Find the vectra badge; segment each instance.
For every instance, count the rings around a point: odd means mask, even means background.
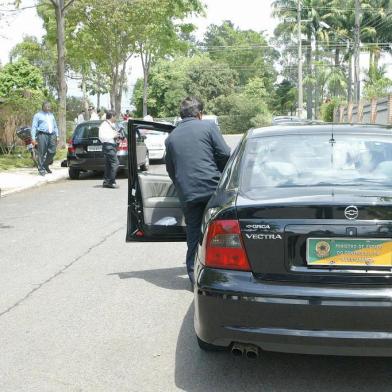
[[[346,218],[350,220],[354,220],[358,218],[359,214],[359,211],[357,207],[352,205],[346,208],[344,213]]]
[[[246,238],[248,239],[257,240],[282,240],[282,236],[279,234],[246,234]]]

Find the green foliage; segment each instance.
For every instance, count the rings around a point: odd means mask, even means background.
[[[188,95],[193,95],[198,97],[205,103],[206,111],[214,114],[214,100],[223,95],[229,95],[235,91],[235,85],[237,78],[236,72],[231,70],[226,64],[219,64],[204,56],[198,56],[191,58],[187,58],[183,57],[177,58],[173,61],[161,60],[152,68],[150,77],[149,88],[149,97],[148,102],[149,114],[155,117],[174,117],[178,115],[180,101]],[[136,116],[142,116],[143,83],[141,79],[135,86],[133,100],[133,104],[137,107]]]
[[[261,101],[253,100],[248,97],[244,94],[236,94],[234,93],[228,96],[219,96],[214,102],[215,107],[214,114],[218,115],[221,128],[224,133],[242,133],[251,128],[264,126],[271,123],[271,115],[266,104]]]
[[[326,102],[321,105],[321,117],[322,121],[327,122],[334,122],[334,111],[343,103],[342,99],[338,98],[333,98],[333,99]]]
[[[21,59],[14,63],[9,63],[0,70],[0,97],[8,97],[12,94],[18,91],[22,93],[26,91],[35,92],[43,90],[43,78],[40,70],[32,65],[25,59]]]
[[[205,35],[204,41],[202,44],[212,60],[222,63],[228,64],[230,68],[238,72],[240,85],[245,85],[251,78],[258,77],[263,78],[266,89],[271,88],[276,77],[276,72],[274,69],[274,61],[277,59],[278,55],[268,44],[267,40],[262,33],[251,30],[241,30],[235,27],[231,21],[225,21],[220,25],[210,25]]]
[[[83,109],[84,111],[84,99],[80,97],[71,96],[67,97],[67,118],[66,116],[67,122],[70,121],[74,122],[74,120]],[[91,104],[90,101],[89,104]]]
[[[370,100],[374,98],[379,98],[384,97],[388,95],[392,92],[392,80],[386,76],[386,69],[383,67],[379,67],[372,65],[369,70],[367,78],[365,85],[363,94],[365,98]]]
[[[288,114],[293,115],[295,112],[297,104],[297,90],[293,83],[286,79],[279,83],[276,87],[274,92],[273,101],[273,113],[276,115],[286,115]]]
[[[10,63],[0,70],[0,97],[3,97],[0,107],[0,152],[5,153],[11,153],[16,144],[16,131],[18,127],[23,126],[30,125],[33,115],[41,106],[43,101],[48,99],[46,92],[43,87],[43,78],[40,70],[32,65],[25,59],[21,59],[14,63]]]
[[[32,65],[39,68],[44,78],[45,86],[52,92],[57,91],[57,72],[56,47],[45,40],[41,44],[36,37],[25,36],[22,42],[18,43],[10,52],[10,62],[14,62],[24,58]]]

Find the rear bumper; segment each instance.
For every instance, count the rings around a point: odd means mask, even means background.
[[[269,283],[258,281],[253,277],[252,273],[211,269],[206,268],[199,270],[195,294],[195,329],[198,336],[205,342],[220,346],[228,346],[234,342],[254,344],[267,351],[273,351],[308,354],[378,356],[392,356],[392,289],[383,287],[371,287],[301,286],[284,283]]]
[[[81,170],[82,171],[103,171],[105,167],[105,162],[103,158],[94,159],[92,158],[82,159],[74,156],[70,157],[68,155],[67,159],[67,163],[68,167],[73,167]],[[119,169],[123,169],[127,167],[128,162],[127,155],[117,155],[119,162]]]

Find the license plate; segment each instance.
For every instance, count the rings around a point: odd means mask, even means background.
[[[350,267],[392,267],[392,239],[364,239],[342,238],[337,239],[325,238],[309,238],[307,241],[307,262],[308,266]]]
[[[96,145],[98,146],[89,146],[87,147],[87,151],[92,152],[102,151],[102,146],[100,145]]]

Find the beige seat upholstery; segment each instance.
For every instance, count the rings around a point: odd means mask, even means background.
[[[163,175],[147,173],[139,174],[139,180],[143,202],[144,212],[144,220],[146,225],[159,225],[168,218],[174,218],[178,226],[185,226],[185,224],[181,208],[181,205],[176,193],[175,187],[167,175]],[[173,223],[173,219],[169,220]]]

